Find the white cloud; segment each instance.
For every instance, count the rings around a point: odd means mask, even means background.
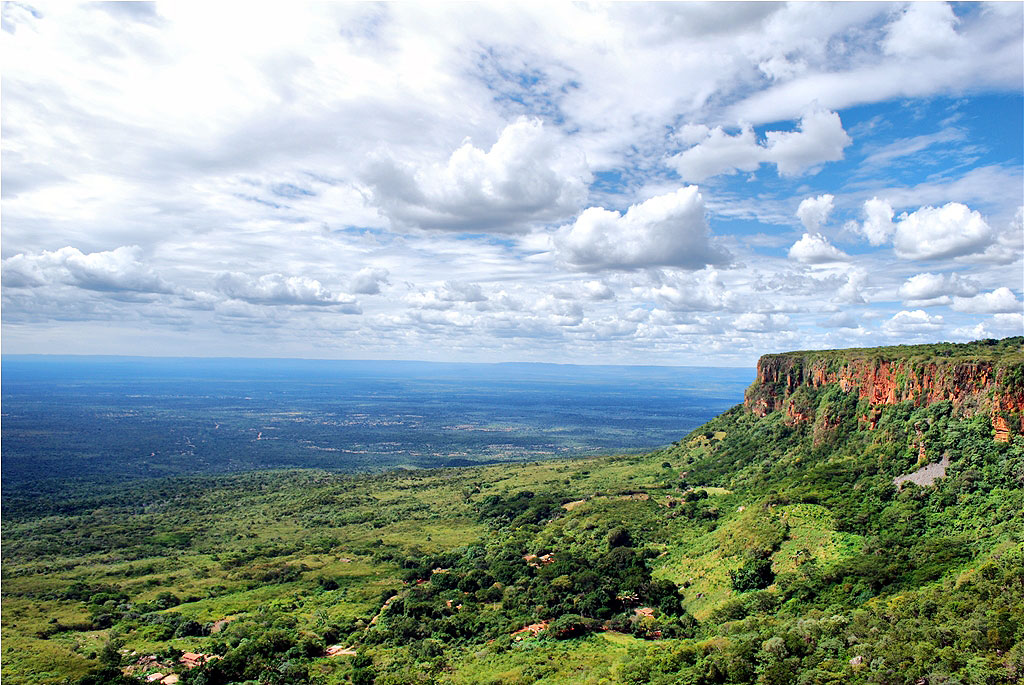
[[[970,297],[977,293],[979,287],[976,281],[961,276],[955,273],[945,274],[921,273],[913,276],[900,286],[898,293],[906,306],[920,307],[951,304],[953,296]]]
[[[823,194],[813,198],[810,197],[802,200],[797,210],[796,215],[808,232],[816,232],[827,220],[834,208],[834,196],[831,194]]]
[[[1024,334],[1024,313],[1017,312],[1015,313],[997,313],[992,318],[993,325],[999,332],[1011,335],[1020,335]]]
[[[810,234],[805,232],[801,239],[796,242],[790,249],[788,254],[790,258],[804,263],[813,264],[829,263],[849,260],[849,256],[829,243],[825,237],[818,233]]]
[[[764,143],[759,143],[752,128],[746,125],[738,135],[728,135],[721,126],[708,130],[703,140],[698,140],[695,145],[668,160],[685,182],[698,182],[715,175],[740,171],[753,172],[763,163],[775,164],[781,176],[795,176],[814,169],[824,163],[843,159],[843,150],[853,143],[843,128],[838,113],[815,107],[803,115],[796,131],[766,131]],[[679,138],[685,141],[696,140],[699,129],[685,128]]]
[[[533,223],[559,220],[577,211],[587,198],[587,187],[592,177],[583,153],[560,133],[545,127],[539,119],[520,118],[505,128],[488,152],[467,141],[443,164],[417,165],[401,162],[389,156],[379,156],[367,169],[365,176],[378,206],[400,226],[459,231],[509,233],[525,232]]]
[[[959,258],[963,261],[969,261],[984,262],[999,265],[1017,262],[1024,258],[1024,207],[1018,207],[1014,216],[1001,231],[994,231],[994,238],[992,242],[981,254]]]
[[[824,321],[819,323],[820,326],[827,328],[858,329],[860,324],[857,317],[848,311],[837,312]]]
[[[576,326],[583,322],[584,316],[584,311],[581,305],[576,302],[559,299],[551,295],[547,295],[536,301],[533,305],[534,312],[545,315],[547,322],[556,326]]]
[[[730,135],[721,126],[708,130],[703,140],[695,141],[695,145],[668,160],[685,182],[700,182],[711,176],[739,171],[751,172],[756,170],[766,159],[765,149],[759,145],[752,127],[746,126],[737,135]],[[681,138],[685,140],[694,140],[697,130],[690,128]]]
[[[244,13],[219,5],[75,5],[37,16],[10,2],[4,6],[4,114],[3,169],[3,281],[5,351],[457,358],[484,361],[524,358],[641,363],[750,363],[768,349],[883,342],[879,325],[897,313],[944,303],[975,309],[1009,306],[984,298],[1007,286],[1019,301],[1023,229],[1008,226],[1020,202],[1021,166],[991,143],[1009,124],[974,94],[1018,94],[1022,76],[1021,3],[914,6],[873,3],[652,3],[529,5],[314,4],[279,11],[255,5]],[[923,272],[944,273],[949,265],[913,261],[944,248],[933,229],[911,259],[892,259],[899,213],[956,202],[980,212],[993,234],[989,245],[952,249],[974,291],[951,279],[942,294],[923,300],[895,293]],[[871,197],[882,198],[856,230],[869,240],[844,262],[829,262],[847,237],[827,229],[837,212]],[[1018,313],[979,313],[952,314],[922,337],[935,340],[973,318],[990,334],[1020,331]],[[702,204],[677,197],[672,166],[688,155],[683,171],[716,177]],[[850,161],[806,186],[797,176],[843,156]],[[765,335],[773,314],[790,316],[789,330]],[[795,203],[803,199],[802,232],[788,235]],[[368,312],[360,317],[338,316],[357,295]],[[244,275],[217,290],[223,272]],[[49,259],[70,244],[79,251]],[[944,240],[957,244],[962,226]]]
[[[895,253],[902,258],[918,260],[946,258],[983,252],[992,242],[993,232],[979,212],[971,210],[963,204],[952,202],[938,208],[926,206],[908,215],[901,215],[894,238]]]
[[[950,5],[943,2],[910,2],[905,8],[898,19],[888,26],[886,38],[883,42],[883,49],[887,54],[905,57],[936,56],[941,57],[957,50],[963,42],[954,29],[958,21]]]
[[[767,158],[777,165],[780,174],[784,176],[796,176],[827,162],[843,159],[843,150],[853,142],[843,129],[838,113],[817,108],[803,116],[797,132],[770,131],[766,133]]]
[[[759,333],[763,333],[781,330],[785,330],[789,328],[790,321],[789,317],[780,314],[746,313],[736,317],[733,321],[733,327],[739,331]]]
[[[587,300],[597,302],[614,300],[616,296],[613,288],[603,281],[595,280],[575,282],[551,290],[549,294],[559,299],[568,300]]]
[[[807,62],[800,60],[794,62],[790,61],[784,57],[776,55],[758,64],[758,70],[760,71],[771,80],[785,80],[793,77],[806,71],[808,67]]]
[[[1021,313],[1022,303],[1008,287],[1001,287],[990,292],[978,294],[971,297],[954,297],[951,306],[952,310],[970,313]]]
[[[872,13],[855,26],[850,24],[816,45],[820,48],[814,55],[805,49],[796,53],[808,57],[808,68],[793,78],[778,81],[749,95],[726,110],[727,118],[757,123],[782,120],[794,116],[804,104],[814,99],[830,109],[841,110],[856,105],[946,94],[952,95],[1003,89],[1019,91],[1022,75],[1020,40],[1021,8],[1018,3],[994,3],[977,7],[978,11],[965,13],[957,34],[953,34],[946,7],[939,3],[908,3],[908,13],[897,15],[888,35],[882,34],[876,23],[882,14],[890,12],[889,7],[880,4],[855,3],[863,12]],[[826,21],[824,16],[805,9],[807,23]],[[819,29],[804,25],[803,30],[820,34]],[[791,20],[791,32],[802,24]],[[822,12],[837,6],[828,5],[817,8]],[[837,69],[836,58],[843,64]]]
[[[973,326],[960,327],[953,329],[952,333],[955,338],[966,341],[1007,336],[1017,336],[1024,335],[1024,313],[997,313],[989,319]]]
[[[349,289],[351,293],[372,295],[381,293],[381,286],[388,284],[389,271],[385,268],[369,267],[364,267],[357,272],[352,278]]]
[[[883,330],[893,335],[906,334],[912,335],[939,331],[942,327],[943,319],[942,315],[930,315],[919,309],[911,311],[903,310],[899,312],[883,324]]]
[[[585,297],[592,300],[611,300],[615,298],[615,293],[607,284],[600,281],[592,280],[583,283],[582,287]]]
[[[687,146],[692,146],[702,142],[710,136],[713,132],[706,125],[687,123],[678,129],[674,134],[674,139]],[[720,128],[716,130],[718,135],[724,135]]]
[[[654,300],[670,311],[713,311],[727,309],[733,306],[735,298],[725,286],[718,272],[712,268],[704,271],[684,277],[676,277],[647,288],[637,288],[635,292],[646,300]]]
[[[978,211],[972,211],[965,205],[958,202],[950,202],[940,207],[925,206],[911,213],[902,213],[897,221],[893,222],[893,209],[887,201],[873,198],[864,203],[865,221],[859,224],[852,222],[849,227],[865,236],[871,245],[878,246],[892,239],[895,253],[904,259],[915,260],[941,259],[983,253],[992,246],[997,237]]]
[[[895,232],[896,228],[893,222],[894,211],[887,201],[876,198],[864,202],[864,211],[866,218],[864,222],[858,225],[859,231],[865,235],[872,246],[879,246],[888,241]]]
[[[707,265],[722,265],[730,260],[725,250],[713,244],[705,215],[704,201],[696,186],[687,186],[674,192],[654,197],[642,203],[633,205],[624,214],[599,207],[587,208],[573,223],[558,230],[553,238],[557,257],[572,268],[589,271],[612,269],[628,270],[657,266],[673,266],[690,270],[700,269]]]
[[[444,310],[450,309],[460,304],[475,303],[482,303],[488,300],[479,284],[454,281],[447,281],[441,287],[411,293],[405,297],[405,301],[416,308],[427,309]]]
[[[122,246],[110,251],[95,252],[86,254],[76,248],[68,246],[55,251],[44,251],[38,255],[18,254],[3,261],[3,287],[8,288],[35,287],[58,283],[75,286],[83,289],[106,292],[171,293],[175,290],[140,259],[143,250],[137,246]]]
[[[219,275],[216,280],[217,289],[228,297],[253,304],[268,305],[298,305],[338,307],[341,312],[357,314],[362,312],[352,296],[342,293],[334,294],[317,280],[299,276],[288,276],[278,273],[265,274],[258,277],[238,272],[226,272]]]
[[[865,271],[859,269],[848,272],[846,276],[846,282],[838,288],[832,302],[858,305],[868,303],[862,291],[867,281],[867,275]]]

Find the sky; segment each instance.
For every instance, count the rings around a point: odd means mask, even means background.
[[[425,3],[95,3],[84,5],[7,3],[2,4],[2,351],[6,353],[226,356],[744,366],[769,352],[979,339],[1024,334],[1024,3],[861,3]]]

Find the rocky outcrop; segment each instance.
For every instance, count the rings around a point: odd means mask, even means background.
[[[765,355],[758,361],[757,378],[746,394],[745,407],[760,417],[782,409],[789,424],[815,421],[815,408],[800,401],[800,388],[814,389],[833,384],[865,401],[867,409],[859,419],[868,429],[875,429],[882,406],[912,401],[917,407],[948,400],[961,415],[971,416],[981,412],[991,417],[996,440],[1006,442],[1013,434],[1024,433],[1024,338],[955,345],[804,352]],[[970,355],[971,350],[980,350],[975,358]]]

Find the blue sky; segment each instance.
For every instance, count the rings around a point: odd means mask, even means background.
[[[3,4],[3,137],[2,331],[4,353],[250,356],[647,364],[749,365],[763,352],[1024,335],[1024,158],[1024,7],[1019,3],[626,3],[578,5],[324,3],[294,6],[259,4],[240,13],[231,5],[108,3],[61,7]]]

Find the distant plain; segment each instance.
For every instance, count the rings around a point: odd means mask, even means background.
[[[580,366],[547,364],[451,364],[416,362],[25,356],[2,357],[3,490],[55,486],[65,479],[106,482],[139,478],[283,468],[310,467],[353,472],[484,464],[643,451],[666,445],[742,400],[743,390],[753,378],[753,369],[681,367]]]

